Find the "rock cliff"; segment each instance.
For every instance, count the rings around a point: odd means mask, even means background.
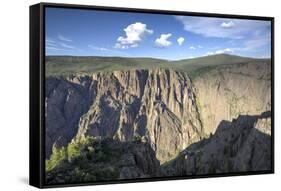
[[[262,112],[271,111],[271,68],[269,62],[260,62],[254,63],[249,62],[222,65],[213,68],[191,80],[187,72],[171,69],[138,69],[108,72],[104,71],[88,74],[82,74],[54,77],[50,76],[46,80],[46,159],[50,158],[52,152],[57,148],[66,148],[70,143],[83,141],[89,137],[94,137],[103,140],[111,140],[106,143],[119,150],[126,147],[124,156],[129,164],[138,156],[138,161],[146,160],[153,161],[148,164],[135,163],[125,168],[114,162],[109,161],[110,165],[114,163],[113,167],[118,169],[118,175],[113,173],[115,178],[125,178],[148,177],[162,175],[166,176],[248,171],[271,169],[271,117]],[[56,167],[50,173],[49,182],[60,180],[52,180],[52,173],[61,173],[60,168]],[[106,169],[106,173],[111,175],[111,170]],[[71,166],[72,162],[63,164]],[[68,175],[70,180],[73,175]],[[147,168],[153,170],[148,172]]]
[[[63,146],[73,138],[78,140],[88,136],[98,136],[112,138],[124,142],[139,139],[149,143],[156,153],[157,158],[162,162],[169,160],[174,157],[182,150],[192,143],[199,140],[203,133],[202,126],[199,118],[193,84],[186,73],[170,70],[158,69],[156,70],[144,70],[122,71],[107,73],[96,73],[91,76],[79,76],[64,78],[50,78],[47,82],[47,87],[48,91],[46,100],[47,110],[47,137],[53,137],[47,139],[47,154],[49,154],[53,144]]]
[[[261,115],[255,116],[241,115],[232,121],[222,121],[216,130],[215,134],[208,138],[193,144],[180,153],[178,157],[162,165],[162,173],[166,176],[183,176],[190,175],[211,174],[237,172],[244,172],[263,171],[271,169],[271,138],[270,134],[271,130],[271,123],[270,112],[266,112]]]
[[[46,88],[45,93],[46,97],[45,102],[46,116],[45,114],[46,124],[46,155],[48,159],[50,155],[52,150],[53,145],[62,146],[66,146],[73,138],[76,135],[80,118],[88,109],[90,104],[96,95],[96,82],[89,77],[85,76],[86,77],[80,77],[58,78],[50,77],[46,79]]]
[[[258,115],[266,111],[271,111],[271,67],[270,62],[262,62],[258,63],[245,63],[224,65],[217,68],[196,79],[194,83],[196,88],[197,104],[200,111],[200,118],[206,134],[214,133],[219,124],[222,120],[226,120],[230,121],[240,115]]]

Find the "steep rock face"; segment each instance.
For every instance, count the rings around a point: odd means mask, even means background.
[[[96,82],[92,81],[90,77],[75,77],[73,76],[66,79],[50,77],[46,79],[46,96],[45,100],[46,116],[46,153],[47,159],[50,155],[52,150],[53,145],[60,146],[66,146],[77,133],[78,125],[79,120],[82,114],[87,110],[92,99],[94,99],[96,94]]]
[[[109,73],[99,73],[93,74],[93,79],[97,84],[97,95],[90,108],[80,119],[78,133],[75,139],[80,139],[87,136],[97,136],[114,138],[121,141],[131,141],[138,138],[150,144],[155,151],[158,159],[162,162],[166,161],[174,157],[184,148],[194,141],[199,140],[202,134],[202,128],[197,110],[193,87],[191,81],[185,73],[161,69],[147,71],[145,70],[121,71]]]
[[[135,124],[135,130],[139,132],[147,127],[146,134],[153,148],[155,148],[157,158],[162,162],[171,159],[181,150],[193,142],[199,140],[203,133],[197,109],[193,86],[189,77],[184,72],[180,72],[167,70],[158,70],[149,73],[146,85],[144,90],[144,94],[142,98],[141,109],[137,117],[137,121]],[[139,122],[144,118],[148,119],[143,123]],[[143,136],[143,133],[138,135]]]
[[[240,115],[257,115],[262,112],[271,110],[271,67],[270,63],[261,62],[259,63],[245,63],[220,66],[219,68],[210,71],[201,77],[195,80],[194,84],[196,88],[197,103],[200,113],[200,118],[206,134],[214,133],[217,127],[222,120],[226,120],[230,121]]]
[[[210,138],[200,141],[189,146],[188,148],[181,152],[177,158],[167,163],[162,166],[162,173],[167,176],[179,176],[201,174],[226,173],[233,172],[241,172],[267,170],[271,168],[271,139],[270,135],[263,132],[271,132],[271,124],[270,111],[258,116],[246,116],[248,115],[240,116],[231,122],[227,121],[222,121],[219,125],[214,135],[210,136]]]

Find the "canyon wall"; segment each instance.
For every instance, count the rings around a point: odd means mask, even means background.
[[[140,148],[149,149],[149,155],[143,154],[138,156],[144,160],[148,158],[153,158],[153,166],[158,166],[153,172],[158,172],[152,176],[161,174],[167,176],[229,172],[233,171],[262,170],[270,169],[271,153],[271,120],[270,116],[271,108],[271,67],[270,63],[265,62],[222,65],[203,74],[191,80],[187,72],[170,69],[157,69],[145,70],[137,69],[124,71],[104,72],[97,72],[90,75],[70,75],[63,77],[47,77],[46,82],[46,158],[49,159],[53,149],[65,147],[69,144],[81,141],[90,136],[102,139],[109,139],[124,147],[124,144],[141,143],[145,145]],[[130,177],[129,172],[119,173],[126,178]],[[145,174],[145,170],[141,169],[138,173]],[[161,164],[161,173],[159,170]],[[155,165],[159,160],[159,164]]]

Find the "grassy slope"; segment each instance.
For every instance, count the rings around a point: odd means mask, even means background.
[[[191,78],[194,78],[207,72],[221,65],[232,64],[245,63],[243,64],[252,63],[268,62],[270,60],[268,59],[259,59],[243,57],[233,55],[223,54],[218,54],[220,55],[215,55],[202,57],[191,59],[182,60],[173,62],[174,65],[179,69],[185,71],[190,74]]]
[[[159,67],[166,63],[167,61],[159,59],[147,58],[136,58],[114,57],[84,57],[62,56],[47,56],[46,59],[46,72],[47,76],[54,75],[64,75],[76,73],[91,73],[101,71],[127,70],[136,68],[140,69],[144,69],[155,68]]]
[[[84,73],[89,74],[94,72],[103,71],[125,70],[136,69],[171,68],[173,69],[186,71],[193,78],[206,72],[220,65],[227,64],[243,63],[256,62],[261,62],[268,61],[268,59],[256,59],[224,54],[208,56],[191,59],[188,59],[176,61],[170,61],[158,59],[150,58],[137,58],[115,57],[85,57],[63,56],[46,56],[46,75],[51,76],[75,74]]]

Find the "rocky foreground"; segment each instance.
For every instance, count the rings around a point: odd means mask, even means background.
[[[46,81],[46,141],[47,173],[47,182],[54,183],[80,181],[96,181],[148,177],[234,172],[262,170],[271,170],[271,120],[270,116],[271,106],[271,76],[270,63],[245,63],[221,66],[195,79],[191,80],[186,72],[164,69],[119,71],[111,72],[100,72],[89,75],[74,75],[66,77],[48,77]],[[70,144],[77,146],[74,155],[68,155],[72,152]],[[107,157],[98,159],[99,151]],[[83,144],[88,138],[96,140]],[[84,161],[82,167],[78,164],[80,160]],[[106,145],[108,149],[104,150],[102,145]]]
[[[235,119],[231,122],[227,121],[222,121],[219,125],[214,135],[212,135],[208,138],[193,144],[183,151],[174,159],[162,165],[162,174],[166,176],[180,176],[191,175],[214,174],[220,173],[241,172],[264,171],[271,169],[271,124],[270,111],[258,116],[251,116],[243,115]]]
[[[55,151],[55,156],[60,151],[60,159],[56,165],[47,173],[46,179],[48,183],[67,183],[118,180],[140,178],[176,176],[198,175],[224,173],[263,171],[271,169],[271,126],[270,111],[259,116],[241,116],[231,122],[225,121],[221,122],[215,134],[208,139],[204,139],[191,145],[183,151],[174,159],[161,165],[156,156],[154,151],[148,143],[144,143],[140,140],[135,140],[131,142],[121,142],[109,138],[101,139],[100,137],[92,138],[86,138],[83,143],[72,142],[66,150],[62,149]]]
[[[149,145],[149,144],[138,141],[128,142],[121,142],[107,138],[103,139],[97,138],[88,138],[82,142],[84,143],[71,143],[67,150],[60,150],[60,159],[53,169],[47,172],[46,180],[49,184],[56,183],[67,183],[86,182],[103,181],[123,179],[142,178],[156,177],[160,175],[160,163],[156,158],[155,153]],[[58,154],[58,151],[54,152]]]

